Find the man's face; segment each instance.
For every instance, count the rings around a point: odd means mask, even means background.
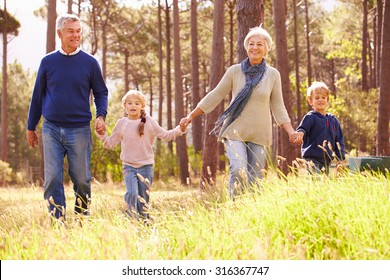
[[[67,20],[64,25],[62,29],[57,30],[58,35],[61,40],[61,44],[62,48],[65,52],[70,53],[76,50],[77,47],[79,47],[81,39],[81,28],[80,23],[81,22],[77,21]]]

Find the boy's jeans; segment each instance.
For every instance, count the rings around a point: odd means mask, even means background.
[[[91,187],[90,160],[92,143],[92,139],[90,126],[86,126],[77,128],[70,128],[58,127],[44,119],[42,130],[42,139],[44,159],[44,199],[49,202],[48,208],[50,213],[57,218],[65,215],[66,206],[64,186],[63,183],[64,178],[63,173],[64,157],[67,156],[69,165],[68,169],[69,175],[73,183],[73,187],[75,196],[75,213],[89,214],[89,207],[91,196]]]
[[[262,169],[264,169],[267,155],[267,151],[265,147],[251,142],[246,142],[234,140],[229,140],[225,139],[225,147],[230,164],[229,192],[230,197],[233,198],[237,194],[242,191],[244,186],[254,182],[258,179],[263,179]]]
[[[310,174],[320,174],[324,173],[327,175],[329,174],[330,164],[330,163],[325,162],[321,162],[316,159],[312,158],[305,158],[305,159],[308,163],[308,165],[307,170],[308,170]]]
[[[138,218],[138,213],[145,218],[148,218],[149,216],[146,212],[149,202],[149,197],[150,187],[152,183],[154,176],[154,170],[153,165],[147,165],[137,168],[127,165],[123,165],[123,169],[124,177],[126,188],[126,192],[124,196],[124,199],[128,205],[128,213],[132,216]]]

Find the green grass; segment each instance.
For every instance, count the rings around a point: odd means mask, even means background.
[[[0,188],[0,260],[45,260],[50,259],[73,260],[225,260],[237,259],[248,260],[260,259],[283,260],[390,260],[390,195],[389,172],[386,176],[378,174],[346,174],[340,178],[323,177],[315,178],[304,176],[281,179],[271,176],[261,182],[261,186],[255,191],[245,193],[234,201],[228,200],[226,187],[220,178],[216,188],[206,194],[195,188],[181,187],[175,182],[155,182],[152,188],[150,209],[152,220],[149,226],[130,221],[122,214],[125,207],[123,200],[124,188],[123,184],[111,184],[93,185],[92,216],[80,226],[71,212],[74,200],[71,188],[67,188],[68,217],[65,226],[51,224],[42,195],[43,189],[35,187]]]

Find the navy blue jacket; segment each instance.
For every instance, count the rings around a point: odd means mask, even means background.
[[[301,149],[303,159],[304,158],[314,159],[323,163],[328,163],[336,156],[338,160],[344,160],[345,156],[345,147],[343,134],[338,119],[333,115],[328,112],[325,116],[313,110],[305,115],[297,129],[299,131],[304,133],[303,143]],[[326,153],[322,148],[318,147],[321,146],[326,149]],[[327,140],[327,143],[324,147],[324,141]],[[330,143],[331,147],[327,144]],[[339,143],[339,146],[336,144]]]
[[[59,127],[80,127],[89,125],[92,118],[90,102],[90,94],[92,90],[96,107],[96,115],[105,117],[107,113],[108,99],[108,90],[103,78],[100,66],[95,58],[81,49],[77,54],[68,56],[64,55],[58,50],[46,55],[42,60],[37,75],[29,111],[27,126],[27,130],[35,130],[42,114],[49,121]]]

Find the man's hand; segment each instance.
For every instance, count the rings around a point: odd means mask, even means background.
[[[36,131],[31,130],[27,130],[26,136],[27,140],[29,146],[33,148],[37,147],[39,143],[38,135]]]
[[[106,130],[106,125],[103,117],[101,116],[100,116],[96,118],[95,123],[95,129],[96,133],[100,135],[104,135]]]

